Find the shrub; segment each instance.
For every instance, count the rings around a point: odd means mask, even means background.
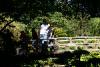
[[[19,41],[20,31],[25,31],[26,25],[20,22],[14,21],[10,24],[16,27],[12,28],[14,27],[6,27],[13,33],[14,37],[14,40]]]
[[[54,35],[58,37],[60,37],[67,36],[67,35],[62,28],[55,27],[54,31]]]

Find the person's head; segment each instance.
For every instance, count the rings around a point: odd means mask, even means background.
[[[43,24],[48,24],[47,20],[45,19],[43,19]]]
[[[25,34],[25,32],[23,31],[19,32],[22,34]]]

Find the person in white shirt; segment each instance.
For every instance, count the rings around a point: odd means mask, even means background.
[[[46,40],[47,42],[48,36],[48,32],[49,30],[48,29],[50,25],[50,24],[47,23],[45,19],[44,18],[43,22],[40,27],[40,40],[42,40],[42,45]]]

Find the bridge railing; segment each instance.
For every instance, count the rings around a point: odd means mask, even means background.
[[[56,42],[60,49],[61,48],[62,48],[66,50],[72,50],[80,48],[83,49],[92,51],[92,50],[96,51],[95,50],[99,51],[100,49],[100,37],[98,36],[92,36],[94,37],[86,36],[80,36],[78,37],[57,37]]]

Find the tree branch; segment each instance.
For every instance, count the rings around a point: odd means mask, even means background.
[[[13,22],[13,20],[11,21],[4,26],[0,31],[1,32],[8,26]]]

